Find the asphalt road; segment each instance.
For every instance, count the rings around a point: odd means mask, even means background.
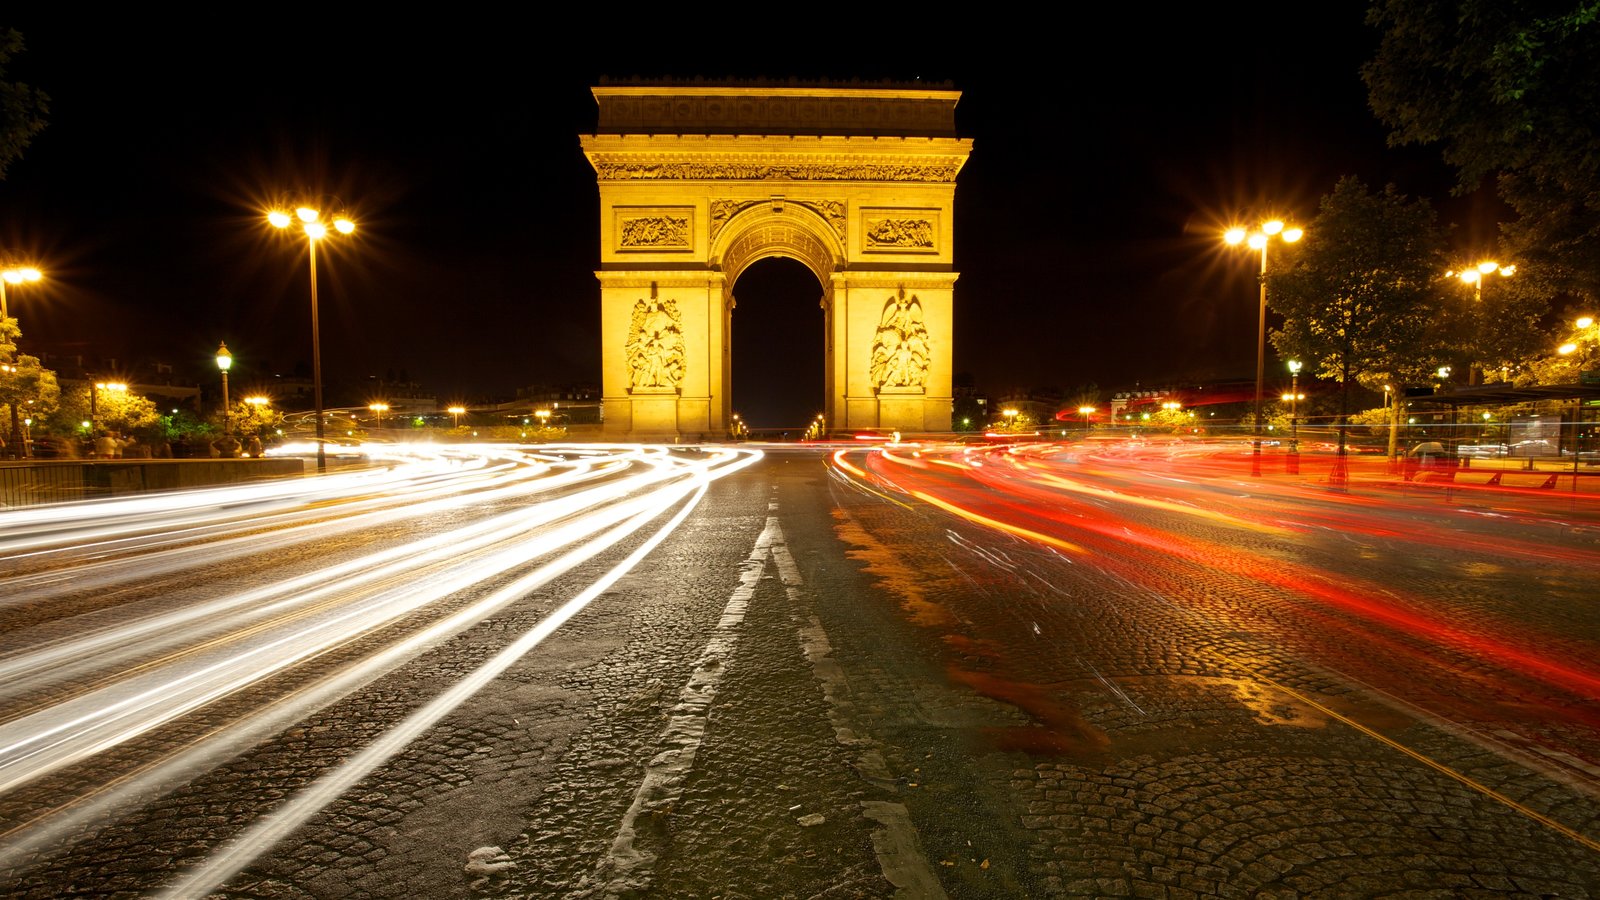
[[[13,667],[0,696],[0,892],[10,896],[495,897],[1591,896],[1600,893],[1600,594],[1600,516],[1568,500],[1510,495],[1463,499],[1256,478],[1196,461],[1116,450],[1014,454],[907,448],[845,454],[773,447],[755,464],[714,477],[697,501],[681,471],[676,496],[626,514],[653,519],[601,547],[625,513],[586,530],[593,552],[544,572],[565,550],[530,546],[626,499],[588,500],[533,524],[516,518],[560,498],[710,456],[681,448],[672,466],[637,459],[544,495],[440,474],[320,496],[259,500],[176,527],[155,512],[120,533],[0,550],[0,665]],[[219,649],[277,662],[186,695]],[[240,618],[205,605],[245,595],[280,604],[329,590],[291,613]],[[157,719],[139,728],[119,712],[74,746],[63,723],[137,706]],[[61,750],[46,765],[34,717],[56,707],[78,714],[51,720]],[[170,682],[135,679],[198,660]],[[575,457],[540,470],[527,486],[566,472]],[[504,516],[522,525],[514,535],[486,530]],[[165,702],[133,704],[131,684]],[[286,661],[260,646],[296,648]]]

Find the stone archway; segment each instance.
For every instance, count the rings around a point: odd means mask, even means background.
[[[615,440],[718,439],[728,432],[730,408],[732,287],[747,266],[774,255],[795,259],[816,274],[825,321],[825,417],[828,428],[937,432],[950,428],[954,270],[951,244],[955,179],[972,144],[955,136],[953,111],[960,92],[921,87],[688,85],[643,84],[595,87],[601,127],[580,140],[601,188],[602,388],[606,436]]]

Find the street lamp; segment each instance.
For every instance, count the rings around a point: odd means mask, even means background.
[[[1595,317],[1586,315],[1575,320],[1574,325],[1580,332],[1594,326],[1595,332],[1594,339],[1597,347],[1600,347],[1600,322]],[[1579,349],[1582,338],[1581,333],[1576,340],[1562,344],[1556,349],[1559,354],[1565,356],[1573,354]]]
[[[455,427],[459,428],[460,424],[460,416],[466,412],[466,409],[462,406],[456,405],[448,408],[447,411],[454,416]]]
[[[540,428],[543,429],[547,427],[549,419],[551,415],[551,410],[547,409],[535,409],[535,415],[541,423]]]
[[[376,414],[376,427],[382,428],[382,414],[390,408],[388,404],[383,402],[375,402],[368,405],[370,409]]]
[[[223,431],[225,435],[231,434],[231,421],[228,385],[228,372],[231,367],[232,356],[226,347],[225,342],[221,342],[216,354],[216,363],[221,373],[222,393]]]
[[[1475,295],[1475,302],[1481,302],[1483,282],[1488,275],[1497,273],[1504,277],[1509,277],[1515,274],[1516,266],[1512,265],[1503,266],[1493,261],[1483,261],[1458,271],[1447,271],[1447,277],[1458,277],[1462,282],[1474,287]]]
[[[1297,452],[1297,408],[1298,400],[1303,398],[1298,391],[1298,375],[1304,364],[1298,360],[1291,360],[1286,363],[1291,375],[1291,392],[1288,398],[1291,403],[1291,452]]]
[[[320,357],[320,341],[318,323],[317,268],[317,243],[328,236],[328,228],[322,221],[318,210],[303,206],[296,209],[293,216],[281,210],[271,210],[267,217],[270,224],[279,229],[285,229],[298,219],[302,231],[306,237],[309,250],[310,292],[313,353],[313,370],[318,472],[326,472],[326,458],[324,442],[324,414]],[[349,235],[356,229],[353,221],[339,214],[333,221],[334,230],[340,234]]]
[[[42,274],[37,268],[29,266],[12,266],[0,271],[0,322],[9,317],[6,301],[6,285],[40,281]],[[21,432],[16,404],[11,403],[11,439],[16,457],[20,459],[27,456],[27,446]],[[14,376],[17,371],[9,366],[6,371]]]
[[[88,425],[91,439],[93,435],[93,431],[96,426],[97,414],[97,398],[100,391],[123,392],[127,391],[127,384],[119,382],[97,382],[90,385],[90,417]]]
[[[6,284],[18,285],[27,282],[36,282],[42,279],[42,274],[39,269],[29,266],[13,266],[0,271],[0,319],[10,318],[6,304]]]
[[[1494,261],[1485,260],[1457,271],[1447,271],[1446,277],[1455,277],[1464,283],[1473,287],[1475,304],[1481,304],[1482,298],[1483,284],[1488,276],[1497,273],[1503,277],[1509,277],[1515,274],[1516,265],[1503,266]],[[1480,370],[1475,362],[1469,369],[1469,385],[1477,385],[1480,381]]]
[[[1288,243],[1295,243],[1303,237],[1303,229],[1286,225],[1283,221],[1274,219],[1261,224],[1258,231],[1251,232],[1242,227],[1231,228],[1224,235],[1225,242],[1230,245],[1243,244],[1260,253],[1260,274],[1257,351],[1257,368],[1254,403],[1254,429],[1257,436],[1256,448],[1259,453],[1259,438],[1262,428],[1264,381],[1264,363],[1266,336],[1268,248],[1271,239],[1276,238]]]

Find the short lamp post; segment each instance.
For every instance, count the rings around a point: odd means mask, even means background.
[[[454,417],[454,427],[460,428],[460,418],[466,411],[465,407],[458,405],[448,407],[447,411]]]
[[[1298,474],[1299,469],[1298,448],[1298,401],[1305,398],[1298,390],[1298,375],[1304,364],[1298,360],[1289,360],[1286,365],[1291,374],[1291,391],[1281,396],[1282,400],[1290,404],[1290,414],[1291,436],[1286,457],[1286,471],[1291,474]]]
[[[390,408],[388,404],[383,402],[374,402],[369,405],[369,409],[375,413],[376,417],[376,427],[382,428],[382,414]]]
[[[231,434],[231,415],[228,384],[228,373],[231,367],[232,357],[224,342],[219,344],[216,356],[216,362],[221,374],[223,425],[223,433],[227,435]]]
[[[551,410],[542,408],[535,410],[535,416],[539,419],[541,430],[547,428],[549,420],[551,416]]]

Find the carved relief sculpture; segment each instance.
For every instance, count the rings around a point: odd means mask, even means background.
[[[689,230],[689,221],[687,217],[667,216],[653,216],[641,218],[625,219],[619,225],[619,246],[628,249],[650,248],[686,248],[690,245]]]
[[[641,299],[635,303],[626,351],[631,389],[677,389],[680,385],[684,374],[685,357],[681,320],[675,300]]]
[[[871,376],[874,385],[880,391],[886,388],[923,388],[926,384],[930,354],[930,338],[919,299],[914,295],[908,298],[902,287],[897,297],[891,298],[885,305],[872,347]]]
[[[643,163],[592,160],[601,181],[648,180],[732,180],[871,181],[953,183],[960,168],[960,163],[824,165],[795,164],[781,165],[755,163],[725,164],[697,162]]]
[[[710,204],[710,237],[714,241],[722,229],[737,213],[754,206],[771,201],[751,200],[739,201],[713,200]],[[844,239],[846,231],[846,204],[841,201],[797,201],[797,205],[810,209],[826,220],[840,239]]]
[[[868,247],[882,247],[902,249],[932,249],[934,245],[934,233],[933,224],[925,219],[900,218],[871,220],[865,233]]]
[[[752,200],[738,201],[712,200],[710,206],[710,238],[714,241],[725,224],[737,213],[742,210],[758,204],[762,201]]]
[[[818,213],[827,221],[841,240],[845,237],[846,221],[846,204],[841,201],[808,201],[800,204]]]

